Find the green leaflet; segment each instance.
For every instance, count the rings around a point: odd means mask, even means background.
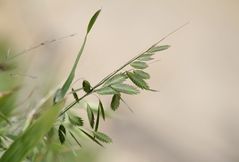
[[[136,61],[130,64],[133,68],[140,69],[144,69],[148,67],[148,65],[144,62],[138,61]]]
[[[103,120],[105,120],[105,113],[103,105],[101,101],[99,101],[99,106],[100,110]]]
[[[103,87],[106,87],[110,85],[124,82],[127,78],[127,77],[124,73],[120,73],[118,74],[117,74],[108,80],[104,83]]]
[[[87,39],[87,37],[97,18],[101,10],[98,10],[93,16],[90,21],[88,25],[87,32],[85,36],[84,41],[78,54],[74,64],[70,73],[68,77],[62,87],[63,88],[58,89],[55,94],[53,101],[55,103],[56,103],[63,99],[65,96],[67,92],[70,87],[75,76],[76,67],[77,67],[79,61],[82,54],[84,50]]]
[[[42,139],[52,127],[55,122],[62,107],[62,102],[58,103],[53,106],[48,107],[46,112],[45,112],[29,127],[28,127],[26,131],[16,139],[2,156],[0,160],[2,162],[21,162],[28,154]]]
[[[100,103],[99,103],[97,112],[97,116],[96,120],[95,129],[94,129],[96,133],[98,130],[100,118],[101,108],[100,107]]]
[[[87,114],[89,122],[91,127],[94,128],[94,122],[95,118],[94,120],[94,115],[92,110],[89,104],[87,104]]]
[[[91,86],[89,82],[90,81],[84,80],[82,84],[83,90],[87,93],[91,92]]]
[[[113,96],[111,102],[111,108],[113,111],[117,110],[118,106],[119,108],[121,96],[120,94],[116,94],[114,95]]]
[[[108,95],[117,94],[119,93],[110,87],[104,87],[99,89],[96,91],[96,92],[101,95]]]
[[[75,100],[78,101],[79,99],[78,95],[77,94],[73,88],[72,89],[72,93]]]
[[[94,135],[96,139],[97,139],[102,142],[107,143],[111,143],[112,141],[112,139],[108,136],[105,134],[101,132],[93,132]]]
[[[64,144],[65,141],[66,131],[65,127],[61,124],[58,129],[58,133],[59,139],[61,144]]]
[[[81,117],[73,115],[74,114],[70,114],[69,117],[69,121],[70,121],[72,125],[77,126],[83,126],[84,124],[83,119]]]
[[[147,73],[141,70],[134,70],[133,73],[138,76],[142,78],[143,79],[150,79],[150,75]]]
[[[126,73],[129,78],[134,84],[140,88],[144,89],[149,90],[149,87],[145,81],[133,73],[131,72],[126,72]]]
[[[161,46],[155,46],[150,49],[149,52],[157,52],[165,50],[169,48],[171,46],[167,45],[163,45]]]
[[[139,93],[139,90],[137,88],[127,84],[115,84],[111,86],[115,91],[121,92],[127,94],[132,94],[130,95],[137,94]]]
[[[142,61],[149,61],[154,59],[150,56],[152,56],[154,54],[144,54],[140,56],[137,60]]]

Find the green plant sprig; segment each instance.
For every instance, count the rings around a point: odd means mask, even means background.
[[[77,89],[76,90],[72,89],[71,94],[73,94],[75,100],[64,108],[63,109],[59,116],[60,117],[69,111],[75,105],[82,100],[93,93],[97,93],[101,95],[112,95],[112,98],[110,106],[113,111],[117,110],[121,102],[126,104],[121,95],[121,93],[131,94],[130,95],[139,93],[139,91],[136,87],[146,90],[155,91],[155,90],[150,89],[148,85],[145,81],[150,78],[149,74],[143,71],[144,69],[148,67],[147,61],[153,60],[152,56],[157,52],[165,50],[171,46],[167,45],[158,46],[158,44],[166,38],[180,29],[186,25],[183,25],[177,29],[172,32],[168,34],[145,51],[139,54],[131,59],[111,73],[102,79],[99,83],[92,87],[91,87],[90,83],[85,79],[82,83],[82,87]],[[92,131],[88,132],[84,131],[80,128],[81,132],[91,139],[91,140],[95,142],[101,146],[103,146],[99,141],[109,143],[113,141],[105,134],[98,131],[100,115],[105,121],[105,115],[103,105],[99,97],[99,103],[98,107],[96,121],[95,119],[95,115],[91,109],[88,103],[86,107],[89,123]],[[122,83],[128,79],[137,87]],[[82,90],[86,92],[82,97],[78,97],[77,92]],[[130,65],[132,68],[121,73],[121,71],[125,68]],[[129,107],[130,111],[133,110]],[[109,91],[107,91],[107,87]]]
[[[104,78],[90,90],[92,91],[83,95],[83,96],[69,104],[68,106],[63,109],[65,111],[61,112],[60,116],[67,112],[69,110],[76,104],[86,97],[90,95],[95,92],[96,92],[97,88],[104,84],[104,83],[115,75],[127,66],[129,65],[140,57],[146,53],[151,49],[157,45],[158,44],[154,44],[154,45],[149,48],[149,49],[133,58],[117,69],[113,72],[108,75]],[[80,90],[82,90],[81,87]]]
[[[65,110],[61,112],[60,116],[67,112],[69,110],[77,103],[81,101],[81,100],[95,92],[96,92],[97,88],[104,84],[105,82],[114,76],[118,73],[123,69],[141,57],[146,54],[151,50],[154,48],[165,39],[180,29],[186,25],[185,23],[184,25],[178,28],[172,32],[171,32],[164,37],[149,48],[145,51],[134,57],[128,61],[123,65],[121,66],[117,69],[108,75],[104,78],[97,84],[91,89],[91,92],[85,94],[77,100],[74,101],[67,106],[62,110]],[[166,45],[165,48],[166,49],[170,47],[171,46]],[[78,88],[77,90],[82,90],[82,88]],[[76,91],[75,89],[75,93]]]
[[[108,95],[106,94],[112,95],[111,108],[115,112],[119,106],[121,100],[124,104],[126,102],[121,98],[121,93],[131,94],[138,94],[139,90],[135,87],[131,85],[126,84],[122,83],[128,79],[132,81],[133,84],[139,88],[147,90],[151,90],[148,85],[143,79],[149,79],[149,74],[141,70],[136,69],[144,69],[149,66],[145,62],[141,62],[143,56],[145,61],[151,60],[151,56],[156,52],[162,51],[167,49],[171,46],[167,45],[161,46],[157,46],[153,46],[144,52],[138,55],[127,62],[101,80],[100,82],[93,87],[92,88],[90,84],[86,79],[82,83],[82,89],[86,93],[82,97],[78,97],[76,92],[72,87],[72,94],[75,100],[70,104],[66,107],[63,110],[60,114],[59,117],[63,116],[64,117],[67,112],[76,104],[82,100],[86,97],[94,93],[97,93],[101,95]],[[97,143],[98,145],[103,146],[100,142],[109,143],[113,141],[107,135],[103,133],[98,131],[99,127],[100,117],[102,116],[103,120],[105,120],[105,111],[102,103],[99,97],[99,101],[96,120],[95,119],[95,115],[91,109],[90,105],[87,103],[86,109],[89,123],[92,130],[89,132],[85,131],[80,128],[81,132],[91,139],[92,141]],[[61,124],[58,129],[59,135],[59,139],[62,144],[64,143],[66,134],[65,128],[63,124]],[[79,120],[69,121],[75,128],[83,126],[83,120],[78,116],[74,116],[72,117]],[[133,72],[126,71],[119,73],[119,72],[129,65],[133,68]],[[104,92],[105,87],[106,88],[110,89],[110,92]],[[80,141],[75,141],[78,143]],[[64,120],[61,121],[64,123]],[[71,118],[69,115],[69,119]]]
[[[109,79],[119,72],[127,66],[132,63],[143,55],[150,51],[151,50],[168,37],[175,33],[176,32],[181,29],[188,24],[190,23],[188,22],[179,27],[174,30],[166,35],[158,41],[145,51],[134,57],[127,62],[123,65],[108,75],[104,78],[97,84],[91,89],[91,92],[87,93],[81,97],[77,100],[74,101],[67,106],[62,110],[65,110],[61,112],[60,115],[61,116],[66,112],[71,109],[74,105],[86,97],[90,95],[95,92],[96,89],[102,85]],[[89,23],[86,36],[87,36],[89,32],[97,18],[101,10],[98,10],[92,18],[90,22],[92,22],[94,23]],[[83,90],[83,88],[79,88],[79,89],[73,91],[75,92],[81,90]],[[83,44],[83,46],[84,46],[86,39]],[[65,93],[64,95],[67,93],[65,92],[63,93]],[[90,25],[91,24],[91,27],[89,27]],[[75,66],[77,66],[76,63]],[[63,97],[62,95],[61,98]],[[169,45],[168,47],[170,47]],[[92,20],[93,18],[93,21]],[[69,90],[69,87],[68,88]]]

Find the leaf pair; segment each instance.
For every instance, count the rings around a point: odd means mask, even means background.
[[[86,106],[88,119],[90,125],[93,130],[94,128],[96,132],[97,131],[99,126],[99,122],[100,118],[101,115],[104,121],[105,119],[105,113],[103,105],[101,101],[99,99],[99,103],[98,106],[96,119],[95,120],[95,116],[93,111],[89,104],[87,104],[87,108]]]

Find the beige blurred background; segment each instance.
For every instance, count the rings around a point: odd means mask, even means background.
[[[166,34],[189,20],[190,24],[166,40],[161,44],[171,44],[171,48],[156,57],[161,60],[146,70],[152,75],[150,82],[151,87],[161,91],[157,93],[144,92],[137,96],[131,96],[124,98],[135,111],[131,114],[123,104],[116,116],[103,127],[115,141],[103,150],[98,162],[239,162],[239,104],[238,100],[239,84],[238,70],[239,66],[239,0],[122,0],[118,1],[106,0],[97,0],[93,1],[81,0],[0,0],[0,37],[9,39],[19,51],[45,40],[59,37],[73,33],[79,33],[75,37],[66,39],[33,51],[19,58],[26,62],[19,68],[19,72],[23,72],[38,77],[33,82],[31,78],[26,78],[26,94],[33,86],[38,88],[35,97],[42,96],[46,82],[50,85],[52,80],[56,80],[55,85],[65,78],[78,51],[89,19],[94,12],[99,8],[103,10],[89,38],[86,50],[80,61],[77,76],[86,78],[94,84],[107,74],[158,40]],[[109,102],[107,98],[104,102]]]

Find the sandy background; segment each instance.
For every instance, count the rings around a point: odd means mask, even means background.
[[[144,92],[138,96],[132,96],[126,97],[126,101],[134,110],[133,114],[122,106],[116,117],[109,122],[106,129],[114,140],[113,144],[106,147],[98,161],[112,162],[239,162],[239,119],[239,104],[238,100],[239,84],[238,70],[239,66],[239,1],[235,0],[125,0],[118,1],[106,0],[85,1],[81,0],[43,0],[39,1],[27,0],[0,0],[0,37],[9,39],[19,51],[42,41],[78,32],[78,36],[35,50],[20,58],[26,63],[19,68],[20,72],[28,67],[27,74],[37,76],[33,84],[31,79],[25,79],[29,89],[38,86],[38,92],[35,97],[42,95],[45,83],[54,80],[62,80],[68,72],[79,48],[89,19],[96,10],[102,7],[102,12],[89,38],[86,50],[81,60],[77,77],[85,77],[94,84],[107,74],[140,52],[147,48],[166,34],[189,20],[189,25],[166,40],[161,44],[169,44],[173,46],[167,51],[163,52],[156,57],[161,60],[146,70],[151,73],[152,78],[150,82],[151,87],[159,89],[161,93],[150,93]]]

